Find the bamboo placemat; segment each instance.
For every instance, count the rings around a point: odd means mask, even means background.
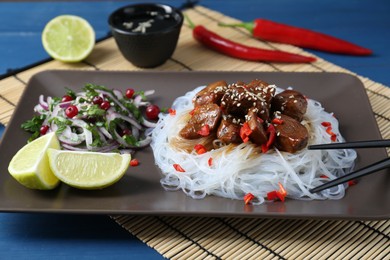
[[[390,259],[390,220],[376,221],[314,220],[221,218],[154,216],[137,216],[119,215],[121,216],[109,216],[120,225],[167,258],[180,259],[293,259]],[[190,27],[183,26],[177,48],[172,58],[163,65],[152,70],[173,71],[270,71],[303,72],[343,72],[355,75],[363,82],[368,95],[383,138],[390,138],[390,111],[389,106],[390,88],[321,59],[312,64],[290,64],[247,62],[220,55],[201,46],[193,40]],[[113,70],[135,71],[140,69],[131,65],[120,54],[113,39],[109,38],[97,44],[92,54],[86,61],[75,64],[64,64],[57,61],[49,61],[6,78],[0,81],[0,123],[7,124],[29,79],[38,72],[50,69]],[[184,12],[197,24],[203,24],[227,38],[250,45],[272,49],[283,50],[301,54],[313,55],[299,48],[288,45],[263,42],[251,38],[244,29],[223,28],[217,27],[217,21],[228,22],[239,22],[236,20],[202,6],[198,6]]]

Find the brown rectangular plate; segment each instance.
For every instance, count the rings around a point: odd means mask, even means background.
[[[141,163],[139,167],[130,167],[125,176],[117,183],[103,190],[87,191],[75,189],[63,184],[51,191],[30,190],[20,185],[8,174],[7,167],[13,155],[25,144],[29,134],[20,129],[20,125],[34,115],[33,108],[40,94],[47,96],[62,96],[65,92],[65,86],[79,91],[85,83],[93,83],[123,90],[130,87],[140,90],[156,89],[153,101],[162,107],[169,107],[175,98],[199,86],[218,80],[225,80],[230,83],[238,81],[248,81],[258,78],[283,88],[291,86],[308,96],[321,102],[328,112],[334,112],[340,122],[340,131],[348,141],[380,139],[381,136],[363,85],[356,77],[347,74],[337,73],[230,72],[113,72],[91,71],[46,71],[32,77],[21,99],[5,132],[0,145],[0,212],[40,212],[63,213],[114,214],[179,215],[186,216],[266,217],[289,218],[356,219],[387,219],[390,215],[390,205],[389,172],[385,171],[362,178],[358,184],[348,189],[345,197],[341,200],[311,201],[288,200],[284,203],[280,202],[269,203],[258,206],[246,206],[240,201],[210,196],[202,200],[194,200],[180,191],[167,193],[160,185],[160,171],[155,165],[151,149],[146,149],[135,154]],[[356,169],[387,157],[386,149],[359,149]]]

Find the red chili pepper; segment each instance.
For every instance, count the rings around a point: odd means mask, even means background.
[[[244,197],[245,206],[246,205],[247,205],[256,197],[251,193],[247,193]]]
[[[280,125],[283,124],[283,120],[279,118],[274,118],[272,121],[273,125],[274,124]]]
[[[328,127],[327,127],[326,131],[331,137],[331,141],[335,142],[337,139],[337,135],[332,131],[332,127],[330,126]]]
[[[213,158],[211,156],[208,160],[208,164],[211,168],[213,162]]]
[[[210,133],[210,129],[209,125],[205,124],[206,125],[203,125],[199,131],[197,133],[202,136],[208,136]]]
[[[197,144],[194,146],[194,150],[198,153],[196,154],[203,154],[207,152],[207,149],[201,144]]]
[[[325,127],[327,127],[331,126],[331,123],[326,121],[324,122],[322,122],[321,125]]]
[[[245,122],[240,129],[240,136],[244,143],[248,142],[249,140],[249,136],[252,132],[252,131],[248,123],[246,122]]]
[[[301,47],[328,52],[341,54],[356,55],[360,56],[371,55],[372,51],[368,49],[335,37],[311,30],[284,24],[264,19],[257,19],[252,22],[241,23],[237,24],[229,24],[219,23],[221,26],[238,27],[246,28],[253,36],[262,40],[289,44]]]
[[[176,110],[171,108],[169,108],[168,111],[169,114],[173,116],[176,115]]]
[[[193,36],[197,41],[201,43],[205,46],[228,56],[240,59],[254,61],[276,62],[293,63],[307,63],[314,62],[316,59],[312,57],[305,56],[282,51],[257,48],[244,45],[227,39],[207,29],[201,25],[196,26],[187,18],[189,22],[191,28],[193,28]]]
[[[130,166],[138,166],[139,165],[139,161],[136,159],[132,159],[130,162]]]
[[[271,124],[270,124],[267,129],[266,131],[268,134],[269,135],[267,143],[262,145],[262,152],[265,153],[266,153],[274,142],[275,140],[276,135],[276,131],[275,127]]]
[[[181,172],[185,172],[185,170],[178,164],[173,164],[173,168],[174,167],[176,171]]]
[[[285,200],[286,195],[287,197],[287,192],[281,183],[279,181],[279,190],[275,190],[267,193],[267,199],[270,200],[274,200],[278,199],[282,201],[283,203]]]

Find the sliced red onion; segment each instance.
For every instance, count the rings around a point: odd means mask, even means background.
[[[41,95],[39,97],[39,104],[44,110],[48,110],[48,104],[45,100],[44,102],[44,97],[45,96]]]
[[[143,117],[142,124],[143,125],[149,128],[153,127],[152,128],[156,127],[156,123],[148,121],[148,120]]]
[[[69,105],[73,102],[71,101],[66,101],[68,102],[63,102],[59,103],[59,106],[62,108],[67,109],[65,108],[69,107]]]
[[[113,139],[112,135],[108,132],[106,128],[102,127],[100,127],[98,128],[101,133],[109,139]]]
[[[116,89],[114,89],[113,92],[115,95],[119,100],[122,99],[123,99],[123,95],[121,91]]]
[[[148,90],[144,91],[144,95],[147,96],[153,95],[155,92],[155,91],[153,88],[152,90]]]
[[[142,127],[135,119],[131,118],[128,116],[123,115],[115,112],[114,112],[111,114],[112,118],[110,121],[116,118],[119,118],[130,123],[132,125],[140,130],[142,129]]]

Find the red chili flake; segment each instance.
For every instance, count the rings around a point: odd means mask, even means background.
[[[250,128],[249,124],[246,122],[245,122],[240,129],[240,136],[244,143],[248,142],[249,140],[249,136],[252,132],[252,130]]]
[[[357,184],[357,181],[355,180],[351,180],[349,181],[348,182],[348,186],[352,186]]]
[[[270,191],[272,192],[268,192],[267,195],[267,200],[276,200],[278,198],[277,193],[277,191]]]
[[[271,124],[270,124],[267,129],[266,131],[269,135],[268,140],[266,144],[262,144],[261,148],[263,153],[266,153],[274,142],[275,140],[276,135],[276,131],[275,127]]]
[[[247,193],[244,197],[244,201],[246,206],[247,205],[251,203],[251,202],[255,197],[252,193]]]
[[[280,125],[283,124],[283,120],[279,118],[274,118],[272,121],[273,125],[274,124]]]
[[[173,168],[174,167],[176,171],[181,172],[185,172],[185,170],[178,164],[173,164]]]
[[[283,203],[285,200],[286,195],[287,197],[287,192],[281,183],[279,181],[279,190],[275,190],[267,193],[267,199],[270,200],[274,200],[278,199],[282,201]]]
[[[197,144],[194,146],[194,150],[198,153],[196,154],[203,154],[207,152],[207,149],[201,144]]]
[[[331,123],[329,122],[325,122],[327,121],[321,123],[321,125],[325,127],[330,127],[331,125]]]
[[[188,113],[192,116],[193,116],[196,111],[198,108],[199,107],[196,107]]]
[[[320,178],[323,178],[328,179],[329,177],[325,175],[321,175]]]
[[[206,125],[203,125],[199,131],[197,133],[202,136],[208,136],[210,133],[210,129],[209,125],[205,124]]]
[[[208,160],[208,164],[211,168],[213,162],[213,158],[211,156]]]
[[[331,141],[333,141],[333,142],[337,140],[337,135],[332,131],[332,127],[330,126],[328,127],[327,127],[326,131],[331,137]]]
[[[136,159],[132,159],[130,162],[130,166],[138,166],[139,165],[139,161]]]
[[[169,114],[173,116],[176,115],[176,110],[171,108],[169,108],[168,111]]]

